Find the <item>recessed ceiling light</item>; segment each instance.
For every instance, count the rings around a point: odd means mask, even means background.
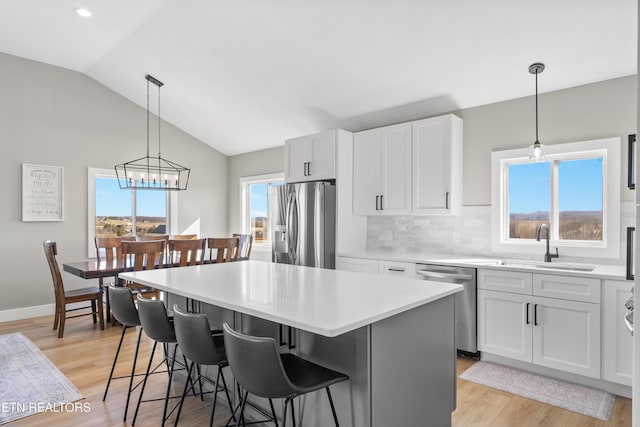
[[[88,9],[80,7],[77,7],[73,9],[76,14],[82,17],[87,18],[91,17],[93,15],[92,14]]]

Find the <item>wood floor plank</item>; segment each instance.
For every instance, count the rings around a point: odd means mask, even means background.
[[[106,402],[102,402],[103,392],[121,332],[121,328],[105,325],[104,332],[83,318],[68,320],[64,338],[59,339],[52,329],[53,315],[39,318],[0,323],[0,334],[20,332],[32,340],[75,385],[86,398],[79,403],[86,403],[91,411],[83,412],[41,413],[14,422],[8,425],[19,427],[64,427],[129,426],[135,409],[138,393],[134,392],[127,422],[122,421],[128,380],[117,380],[113,382]],[[460,427],[631,427],[631,400],[617,396],[611,421],[605,422],[457,378],[457,407],[452,416],[452,426]],[[179,426],[197,426],[208,425],[211,404],[208,397],[203,403],[199,398],[190,397],[186,400]],[[136,426],[160,426],[163,402],[149,402],[142,405]],[[126,335],[116,375],[125,375],[129,373],[134,353],[137,332],[130,330]],[[145,397],[163,397],[166,384],[166,375],[153,375],[147,386]],[[143,334],[143,342],[138,364],[138,372],[144,372],[152,344]],[[217,406],[214,426],[224,425],[229,417],[229,409],[223,404]],[[474,361],[460,357],[457,364],[459,374],[472,365]],[[178,395],[181,391],[181,385],[175,385],[172,393]],[[173,425],[173,416],[167,425]]]

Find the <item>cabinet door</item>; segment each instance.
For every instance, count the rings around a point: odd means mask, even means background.
[[[336,270],[347,271],[370,274],[378,274],[378,269],[379,263],[377,260],[365,259],[346,257],[336,257]]]
[[[379,213],[380,179],[381,151],[380,128],[354,133],[353,181],[353,213],[356,215],[374,215]]]
[[[411,210],[411,122],[397,125],[381,128],[382,184],[380,207],[380,213],[389,215],[410,214]]]
[[[330,131],[315,135],[310,137],[308,148],[310,152],[307,169],[307,180],[324,180],[336,178],[335,167],[335,131]]]
[[[632,296],[633,282],[604,280],[603,285],[603,329],[602,333],[603,347],[603,379],[628,386],[632,386],[632,376],[633,338],[623,319],[626,312],[624,304],[628,298]]]
[[[538,297],[533,297],[533,363],[544,366],[595,378],[600,378],[600,305],[596,304]]]
[[[437,117],[413,122],[413,186],[412,209],[415,214],[448,214],[457,213],[462,205],[462,120],[452,115]]]
[[[310,159],[311,150],[309,149],[310,143],[309,138],[305,136],[285,141],[285,182],[298,182],[306,180],[305,171],[305,165]]]
[[[527,362],[532,362],[532,324],[530,305],[531,297],[524,295],[479,289],[477,302],[478,312],[478,350]]]

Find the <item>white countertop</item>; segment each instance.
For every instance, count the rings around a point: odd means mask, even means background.
[[[171,293],[329,337],[336,336],[356,329],[461,291],[463,286],[431,281],[404,279],[389,276],[373,275],[256,261],[236,262],[133,272],[120,274],[121,278],[152,286],[158,289]]]
[[[540,259],[535,264],[527,267],[526,262],[533,262],[533,260],[521,260],[523,265],[492,265],[484,263],[504,258],[485,256],[459,255],[443,253],[426,253],[408,252],[402,253],[386,251],[361,251],[350,253],[342,253],[337,256],[345,257],[378,260],[416,263],[420,263],[489,269],[526,271],[567,276],[588,277],[617,280],[626,280],[626,270],[624,265],[610,264],[584,263],[596,267],[591,271],[580,271],[539,267],[544,264]],[[572,262],[567,264],[580,265]],[[517,263],[518,259],[510,261]],[[551,265],[558,262],[554,260]]]

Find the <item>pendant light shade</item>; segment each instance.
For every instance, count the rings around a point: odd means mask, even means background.
[[[190,169],[168,160],[161,157],[161,150],[160,127],[161,123],[160,108],[160,89],[164,84],[149,74],[145,78],[147,81],[147,147],[146,156],[124,163],[116,165],[115,169],[120,189],[153,190],[178,191],[187,189],[190,173]],[[150,83],[158,87],[158,111],[157,115],[158,123],[158,154],[156,158],[149,155],[150,129],[149,87]]]
[[[543,160],[545,156],[546,150],[545,146],[539,142],[538,135],[538,75],[544,71],[545,67],[544,63],[535,63],[529,66],[529,72],[535,75],[535,127],[536,133],[535,142],[529,147],[528,154],[530,160],[534,162],[539,162]]]

